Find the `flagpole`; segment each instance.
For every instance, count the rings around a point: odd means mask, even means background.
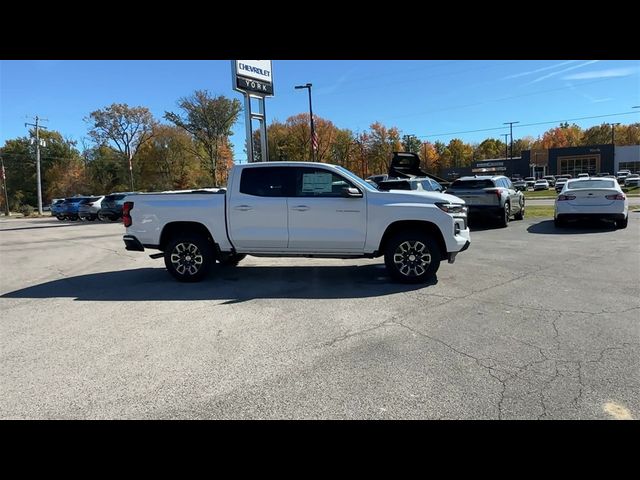
[[[310,115],[311,137],[312,159],[315,163],[317,157],[316,153],[315,142],[317,142],[315,132],[313,115],[312,108],[312,103],[311,90],[312,84],[309,83],[308,86],[309,103],[310,111]]]

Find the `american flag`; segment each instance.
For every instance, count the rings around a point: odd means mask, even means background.
[[[317,151],[318,149],[318,139],[317,134],[314,129],[312,136],[312,142],[313,150]]]

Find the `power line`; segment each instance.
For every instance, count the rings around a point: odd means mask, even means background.
[[[528,126],[532,126],[559,123],[563,122],[607,117],[623,115],[636,114],[640,113],[636,111],[631,112],[625,112],[601,115],[593,116],[571,118],[549,121],[521,124],[514,127],[515,128],[520,128]],[[443,133],[428,135],[419,135],[418,138],[427,138],[444,136],[448,136],[466,133],[474,133],[486,131],[503,130],[507,127],[501,126],[503,127],[496,127],[480,129],[462,131]]]
[[[426,111],[412,113],[390,117],[385,117],[385,121],[422,115],[426,115],[446,111],[466,108],[470,107],[479,106],[491,103],[504,101],[532,96],[569,89],[575,89],[575,85],[567,85],[567,86],[548,89],[517,95],[506,96],[472,103],[452,106]],[[599,79],[587,82],[583,82],[580,86],[584,86],[597,83],[614,80],[618,80],[625,77],[615,77],[609,78]]]

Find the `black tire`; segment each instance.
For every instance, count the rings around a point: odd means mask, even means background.
[[[186,234],[175,237],[168,243],[164,252],[165,265],[170,274],[179,281],[184,282],[197,282],[202,280],[206,276],[215,260],[214,252],[210,243],[203,236],[195,234]]]
[[[616,227],[619,229],[623,229],[627,228],[628,224],[628,216],[622,220],[620,220],[616,221]]]
[[[109,219],[100,212],[97,215],[97,219],[100,221],[106,221]]]
[[[56,215],[56,218],[60,221],[61,221],[65,220],[65,216],[61,215]]]
[[[437,242],[429,235],[421,232],[411,231],[406,231],[395,234],[385,245],[385,263],[387,270],[392,278],[403,283],[420,283],[425,282],[435,276],[441,261],[441,253]]]
[[[234,267],[238,265],[240,261],[241,261],[248,255],[244,254],[232,254],[223,259],[220,260],[220,264],[224,266],[230,266]]]
[[[501,218],[499,220],[499,225],[504,228],[508,226],[510,218],[511,213],[510,210],[510,204],[506,201],[505,204],[502,214]]]
[[[514,219],[517,220],[522,220],[524,219],[525,211],[525,205],[524,200],[521,206],[521,210],[518,213],[514,215]]]
[[[561,219],[560,217],[556,217],[555,219],[554,217],[554,226],[558,228],[565,227],[566,225],[566,221]]]

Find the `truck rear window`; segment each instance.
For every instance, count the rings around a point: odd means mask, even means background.
[[[491,188],[495,186],[491,180],[483,179],[476,180],[457,180],[453,182],[450,188],[453,189],[458,189],[471,190],[478,189]]]

